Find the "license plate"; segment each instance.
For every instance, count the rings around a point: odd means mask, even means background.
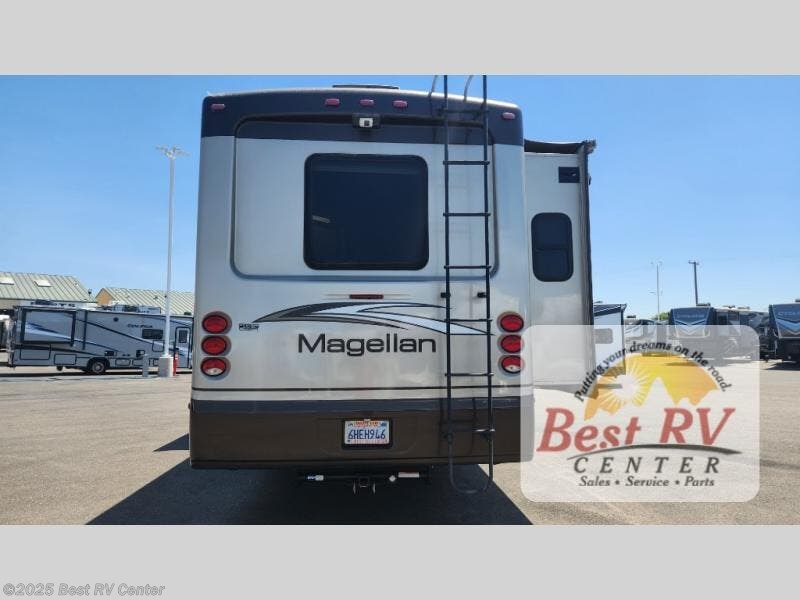
[[[362,419],[363,420],[348,420],[344,422],[344,446],[386,446],[390,444],[390,424],[389,420]]]

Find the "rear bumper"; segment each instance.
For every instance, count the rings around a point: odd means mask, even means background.
[[[367,400],[259,401],[192,400],[190,407],[190,463],[193,468],[301,468],[434,465],[448,463],[448,446],[443,434],[446,426],[446,399]],[[486,398],[453,399],[454,461],[461,464],[476,464],[488,462],[488,445],[484,436],[471,431],[487,425]],[[520,461],[520,396],[493,398],[495,422],[494,463]],[[343,447],[343,420],[360,418],[387,419],[391,420],[391,447]]]

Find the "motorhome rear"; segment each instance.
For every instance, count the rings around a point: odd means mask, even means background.
[[[326,468],[414,468],[437,464],[503,462],[520,460],[520,405],[531,400],[532,386],[524,383],[521,334],[530,324],[591,324],[587,156],[594,143],[542,144],[523,140],[521,111],[513,104],[383,87],[348,86],[321,89],[283,90],[208,96],[203,103],[197,250],[195,331],[199,366],[193,373],[190,419],[190,455],[192,467],[290,467],[312,472]],[[585,374],[587,356],[582,355],[558,376],[578,383]]]
[[[774,304],[769,306],[769,314],[770,324],[773,340],[771,355],[785,361],[800,362],[800,300],[793,303],[781,304]]]

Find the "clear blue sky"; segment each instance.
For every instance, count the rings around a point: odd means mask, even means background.
[[[599,144],[591,159],[592,240],[595,300],[629,303],[629,311],[641,316],[655,313],[655,273],[650,261],[663,260],[661,309],[693,303],[690,259],[699,259],[700,300],[720,304],[747,304],[755,308],[800,297],[800,245],[798,235],[800,196],[800,77],[496,77],[489,77],[490,97],[517,103],[523,108],[525,136],[534,139],[568,141],[595,138]],[[429,89],[431,77],[370,76],[46,77],[5,77],[0,77],[0,194],[3,210],[0,238],[0,270],[74,274],[95,292],[104,286],[164,288],[168,161],[153,148],[157,145],[179,145],[191,154],[177,164],[174,288],[193,289],[200,108],[205,93],[351,82],[382,82],[413,89]]]

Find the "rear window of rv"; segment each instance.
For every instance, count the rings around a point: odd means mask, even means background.
[[[570,218],[565,213],[541,213],[534,216],[531,226],[533,261],[533,271],[537,279],[546,282],[557,282],[569,280],[573,273],[572,233]]]
[[[304,258],[307,265],[314,269],[341,270],[420,270],[428,263],[428,191],[426,162],[418,156],[403,156],[316,154],[306,160],[305,197]]]

